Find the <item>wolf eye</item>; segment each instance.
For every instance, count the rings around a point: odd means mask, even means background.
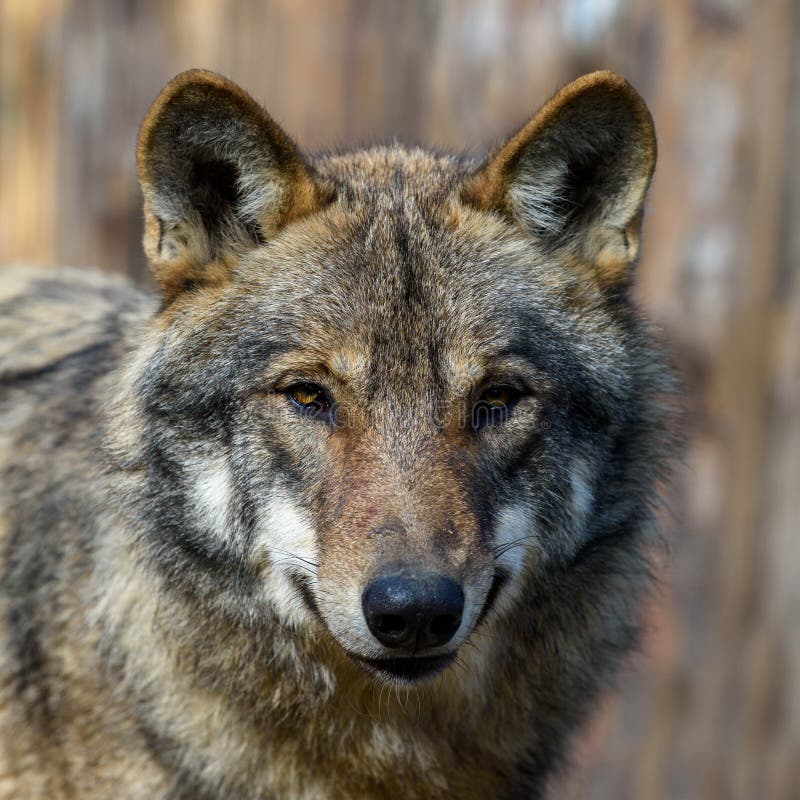
[[[474,430],[479,430],[485,426],[501,424],[507,420],[512,409],[520,400],[522,393],[514,387],[506,385],[493,385],[484,389],[473,406],[471,423]]]
[[[331,413],[333,402],[325,389],[317,384],[306,382],[299,382],[287,387],[284,392],[298,409],[313,417],[317,417]]]

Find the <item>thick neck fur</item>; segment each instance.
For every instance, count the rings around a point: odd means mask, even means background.
[[[274,796],[347,798],[385,796],[415,798],[505,796],[509,786],[527,785],[533,797],[544,788],[544,778],[564,756],[564,741],[585,715],[599,689],[606,685],[617,658],[629,649],[636,635],[637,620],[628,601],[650,580],[636,526],[585,550],[575,562],[552,570],[545,587],[530,576],[524,598],[477,630],[454,666],[428,683],[407,689],[381,685],[352,663],[313,617],[300,627],[285,626],[269,609],[254,609],[250,616],[226,612],[217,599],[200,595],[156,568],[141,535],[131,529],[141,509],[126,505],[126,470],[108,472],[109,497],[120,498],[123,511],[110,514],[92,577],[96,601],[92,620],[107,686],[133,714],[141,744],[164,770],[164,780],[189,796],[258,798]],[[201,776],[201,784],[180,785],[181,775]],[[624,566],[617,574],[603,568],[613,562]]]

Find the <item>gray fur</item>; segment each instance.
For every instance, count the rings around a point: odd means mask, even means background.
[[[321,187],[315,208],[281,221],[266,239],[237,250],[207,285],[198,270],[164,301],[116,280],[84,271],[6,268],[0,281],[0,529],[2,545],[2,798],[539,797],[568,751],[569,741],[637,639],[643,600],[651,583],[652,510],[673,450],[674,384],[651,334],[623,285],[610,286],[515,222],[459,193],[480,172],[458,159],[395,146],[295,161]],[[454,664],[431,681],[394,686],[356,662],[381,653],[364,636],[350,600],[381,565],[410,559],[452,574],[466,585],[474,608]],[[331,424],[295,414],[282,390],[287,376],[314,363],[347,372],[347,381],[335,384],[340,416]],[[477,390],[507,363],[533,387],[503,424],[473,431],[467,423]],[[526,519],[526,536],[498,548],[500,519]],[[313,531],[314,560],[284,545],[307,528]],[[521,570],[487,606],[492,580],[507,573],[504,558]]]

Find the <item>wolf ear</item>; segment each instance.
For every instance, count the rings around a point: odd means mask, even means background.
[[[600,283],[607,286],[625,286],[638,253],[644,199],[655,166],[656,142],[652,119],[642,98],[623,78],[610,72],[597,72],[582,77],[560,90],[466,182],[461,196],[464,201],[483,210],[500,212],[525,228],[550,250],[559,250],[582,265],[589,266]]]
[[[145,230],[144,247],[153,272],[168,301],[187,286],[221,280],[243,252],[264,242],[281,226],[324,205],[330,198],[330,192],[315,182],[294,143],[247,93],[221,76],[199,69],[178,74],[162,91],[150,109],[140,129],[137,147],[137,169],[144,197]]]

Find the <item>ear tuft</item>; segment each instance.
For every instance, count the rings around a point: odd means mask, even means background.
[[[467,181],[462,192],[462,200],[483,210],[499,212],[524,228],[550,250],[567,250],[572,258],[590,266],[600,283],[617,285],[628,280],[637,255],[644,199],[655,166],[656,142],[652,119],[642,98],[622,77],[610,72],[597,72],[582,77],[560,90]]]
[[[326,204],[331,198],[330,190],[317,183],[292,140],[247,93],[225,78],[203,70],[189,70],[172,79],[152,105],[141,127],[137,147],[137,169],[144,196],[145,222],[144,246],[150,265],[168,300],[189,284],[222,279],[241,254],[269,239],[281,226]]]

